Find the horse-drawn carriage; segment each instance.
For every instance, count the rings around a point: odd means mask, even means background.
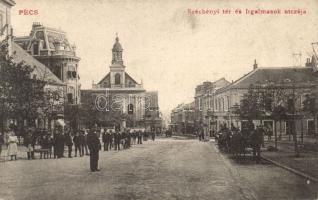
[[[255,147],[255,144],[259,144],[261,143],[258,138],[256,141],[253,131],[243,130],[244,131],[236,130],[230,130],[226,129],[228,130],[223,130],[216,134],[216,141],[220,150],[225,152],[230,153],[235,157],[237,158],[242,156],[243,154],[244,158],[246,154],[250,154],[252,152],[252,148]]]

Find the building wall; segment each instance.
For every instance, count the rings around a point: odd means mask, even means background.
[[[242,126],[242,122],[238,118],[231,110],[235,104],[240,105],[240,101],[243,99],[243,95],[248,92],[248,89],[232,89],[228,90],[225,90],[214,95],[215,101],[219,105],[214,107],[217,123],[216,131],[220,130],[220,124],[226,124],[229,128],[232,123],[239,128],[243,127]],[[303,108],[303,103],[306,94],[310,93],[310,88],[305,86],[294,90],[295,94],[295,105],[296,113],[300,114],[304,114],[302,110]],[[296,121],[296,131],[299,136],[303,132],[304,136],[308,134],[308,125],[307,121],[314,118],[305,113],[304,119]],[[287,107],[287,101],[292,92],[290,89],[283,89],[286,94],[283,101],[280,101],[276,94],[273,99],[272,107],[277,106],[280,102],[283,106]],[[286,121],[282,121],[282,131],[283,129],[282,135],[286,135],[288,131],[286,131]],[[269,117],[264,117],[264,121],[273,121],[273,127],[275,127],[274,120]],[[280,123],[277,121],[276,126],[279,133],[280,129]],[[253,124],[260,124],[260,120],[253,120]],[[276,91],[274,94],[278,93]]]
[[[178,133],[181,134],[195,134],[195,108],[195,102],[191,102],[193,103],[186,104],[182,104],[173,109],[171,113],[171,124],[170,126],[173,131]]]
[[[25,37],[19,37],[15,38],[15,42],[19,44],[22,48],[32,55],[32,56],[45,65],[64,83],[67,85],[67,103],[72,104],[79,104],[80,100],[80,85],[78,73],[79,61],[81,59],[76,56],[76,49],[75,45],[70,45],[67,39],[65,32],[51,28],[45,27],[39,23],[33,23],[32,28],[30,35]],[[35,53],[35,46],[37,46],[38,51]]]
[[[0,1],[0,26],[1,28],[5,26],[6,24],[10,25],[10,29],[11,27],[11,6],[4,2],[5,1]]]
[[[11,42],[12,38],[11,37],[7,38],[7,36],[12,35],[11,17],[11,9],[12,5],[10,5],[4,1],[2,0],[0,0],[0,30],[4,31],[2,33],[2,35],[0,32],[0,42],[1,42],[6,39],[8,39],[8,56],[10,56],[12,55],[12,51]],[[4,30],[4,28],[7,24],[7,26]],[[2,54],[1,56],[3,56]]]
[[[139,122],[143,121],[145,114],[145,96],[144,92],[136,92],[110,91],[106,92],[106,90],[83,90],[81,93],[82,106],[93,105],[98,108],[100,112],[118,111],[124,115],[128,115],[134,120],[139,123]],[[104,104],[98,106],[97,99],[98,98],[105,100],[107,97],[108,101],[107,107],[106,109]],[[132,109],[128,106],[132,104]],[[132,115],[130,112],[128,111],[132,111]]]

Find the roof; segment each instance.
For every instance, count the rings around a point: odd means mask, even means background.
[[[102,84],[106,79],[109,79],[110,73],[111,72],[107,73],[104,77],[105,78],[100,79],[102,80],[98,82],[98,84]]]
[[[190,103],[184,105],[183,108],[187,110],[194,110],[195,108],[195,102],[194,101]]]
[[[47,82],[57,84],[64,85],[62,81],[57,77],[44,65],[29,54],[24,50],[17,44],[14,42],[12,42],[13,55],[13,59],[15,63],[25,62],[25,64],[32,66],[30,67],[35,67],[33,74],[36,74],[38,78],[42,79]]]
[[[16,4],[15,1],[11,0],[3,0],[4,2],[11,6],[14,6]]]
[[[138,84],[137,81],[135,81],[126,71],[125,73],[125,77],[129,79],[131,79],[132,82],[136,84]]]
[[[195,92],[195,97],[201,96],[205,94],[209,90],[214,89],[212,90],[216,90],[220,88],[223,88],[230,84],[229,80],[228,82],[224,77],[213,82],[207,81],[204,82],[196,87]]]
[[[222,78],[221,78],[217,80],[212,83],[215,88],[222,87],[223,87],[230,84],[229,80],[228,82],[224,77]]]
[[[110,76],[110,72],[109,72],[101,79],[102,80],[98,82],[98,84],[102,84],[107,78],[108,80]],[[134,82],[132,83],[138,84],[138,82],[133,79],[126,71],[125,73],[125,77],[129,79],[132,79],[130,80]]]
[[[33,22],[32,29],[29,36],[23,36],[15,37],[14,40],[17,43],[24,49],[29,51],[31,47],[33,42],[37,42],[37,40],[42,40],[43,42],[43,49],[46,50],[52,51],[56,51],[58,46],[63,46],[63,51],[69,52],[73,52],[75,51],[72,46],[69,42],[67,38],[66,34],[64,31],[53,28],[47,27],[37,22]],[[73,56],[75,57],[75,53]]]
[[[298,85],[311,83],[312,84],[318,84],[318,77],[316,73],[314,73],[313,69],[309,67],[265,67],[263,68],[257,68],[227,86],[219,89],[221,91],[228,89],[245,89],[249,88],[251,84],[265,84],[271,82],[275,84],[282,84],[286,80],[290,80],[291,83]]]
[[[120,43],[119,44],[119,39],[120,38],[116,37],[116,41],[114,45],[113,44],[113,49],[111,50],[116,51],[122,51],[123,49]]]

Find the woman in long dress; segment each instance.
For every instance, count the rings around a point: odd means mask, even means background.
[[[8,150],[7,152],[9,157],[10,155],[11,159],[12,161],[14,156],[15,160],[17,160],[18,146],[17,147],[18,140],[17,135],[16,137],[13,131],[10,133],[7,143],[8,141]]]

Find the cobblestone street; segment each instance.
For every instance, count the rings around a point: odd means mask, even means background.
[[[201,142],[191,139],[162,138],[154,142],[150,141],[146,142],[142,145],[136,145],[128,150],[118,151],[100,152],[100,166],[101,172],[93,173],[89,172],[89,157],[40,160],[29,161],[25,160],[0,162],[0,199],[134,199],[314,199],[318,197],[318,186],[312,183],[308,184],[306,180],[285,170],[265,162],[258,164],[251,162],[238,163],[219,152],[215,146],[214,142]]]

